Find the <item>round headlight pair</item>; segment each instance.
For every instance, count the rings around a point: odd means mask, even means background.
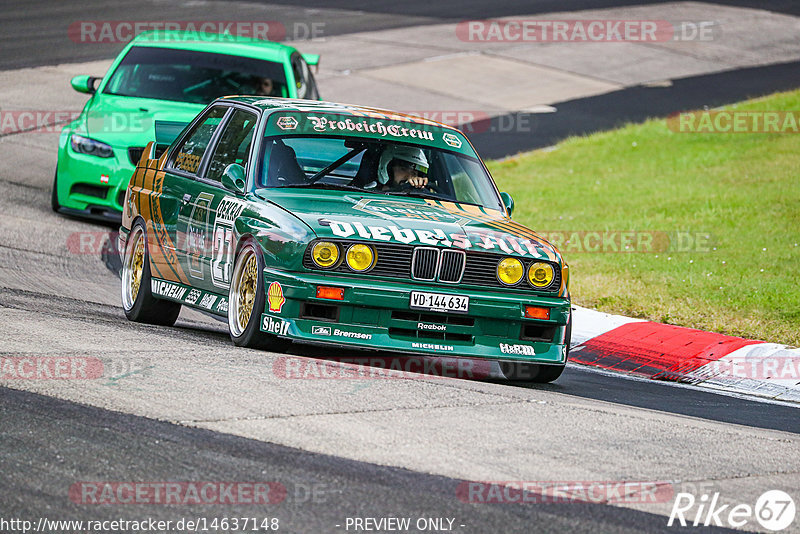
[[[375,261],[375,255],[371,247],[361,244],[353,244],[348,247],[345,257],[348,267],[354,271],[359,272],[365,271],[372,267]],[[336,265],[339,259],[340,254],[338,245],[334,243],[322,241],[315,244],[312,250],[312,258],[315,264],[322,268],[330,268]]]
[[[497,277],[502,283],[510,286],[515,285],[520,282],[524,274],[524,267],[522,263],[518,258],[508,257],[500,261],[497,267]],[[528,279],[531,285],[537,288],[543,288],[549,286],[553,280],[554,276],[554,272],[553,268],[549,263],[541,262],[534,262],[528,269],[527,273]]]

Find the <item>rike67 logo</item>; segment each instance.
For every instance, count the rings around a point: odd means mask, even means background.
[[[716,491],[713,495],[703,494],[698,500],[693,494],[681,492],[677,494],[668,520],[667,526],[672,526],[676,523],[683,527],[690,526],[701,526],[705,527],[714,526],[727,526],[737,528],[743,528],[754,520],[764,529],[775,532],[784,530],[793,523],[796,513],[796,506],[791,496],[780,490],[771,490],[762,494],[756,501],[755,506],[744,503],[734,505],[721,503],[720,493]]]

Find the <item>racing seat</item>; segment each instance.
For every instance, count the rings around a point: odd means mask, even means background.
[[[306,183],[307,177],[297,161],[295,150],[286,145],[281,141],[276,141],[272,148],[270,156],[266,179],[267,187],[272,187],[296,184]]]
[[[353,180],[352,185],[359,187],[365,187],[374,184],[372,187],[377,186],[377,169],[380,157],[381,147],[371,147],[364,153],[358,170]]]

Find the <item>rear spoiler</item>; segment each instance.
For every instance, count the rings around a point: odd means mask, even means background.
[[[155,131],[155,153],[151,156],[156,160],[172,143],[179,136],[189,123],[176,121],[164,121],[156,120],[154,125]]]

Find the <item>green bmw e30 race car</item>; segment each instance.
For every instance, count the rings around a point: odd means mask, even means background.
[[[310,66],[318,64],[319,56],[301,54],[292,47],[277,43],[228,35],[161,30],[141,33],[125,47],[114,61],[105,77],[78,76],[72,79],[72,87],[77,91],[91,95],[80,115],[62,130],[59,141],[58,160],[51,196],[53,210],[74,216],[116,222],[120,221],[125,188],[146,143],[154,138],[154,121],[159,120],[187,124],[211,101],[223,95],[250,94],[309,99],[320,99]]]
[[[227,318],[230,335],[235,345],[276,349],[288,340],[433,356],[453,356],[524,364],[532,381],[552,382],[562,373],[568,356],[571,325],[568,267],[555,247],[510,218],[513,202],[507,193],[499,193],[481,159],[462,132],[432,121],[383,110],[322,102],[242,97],[221,98],[210,105],[167,147],[149,143],[128,186],[118,247],[123,252],[122,305],[129,320],[165,325],[173,325],[183,304]]]

